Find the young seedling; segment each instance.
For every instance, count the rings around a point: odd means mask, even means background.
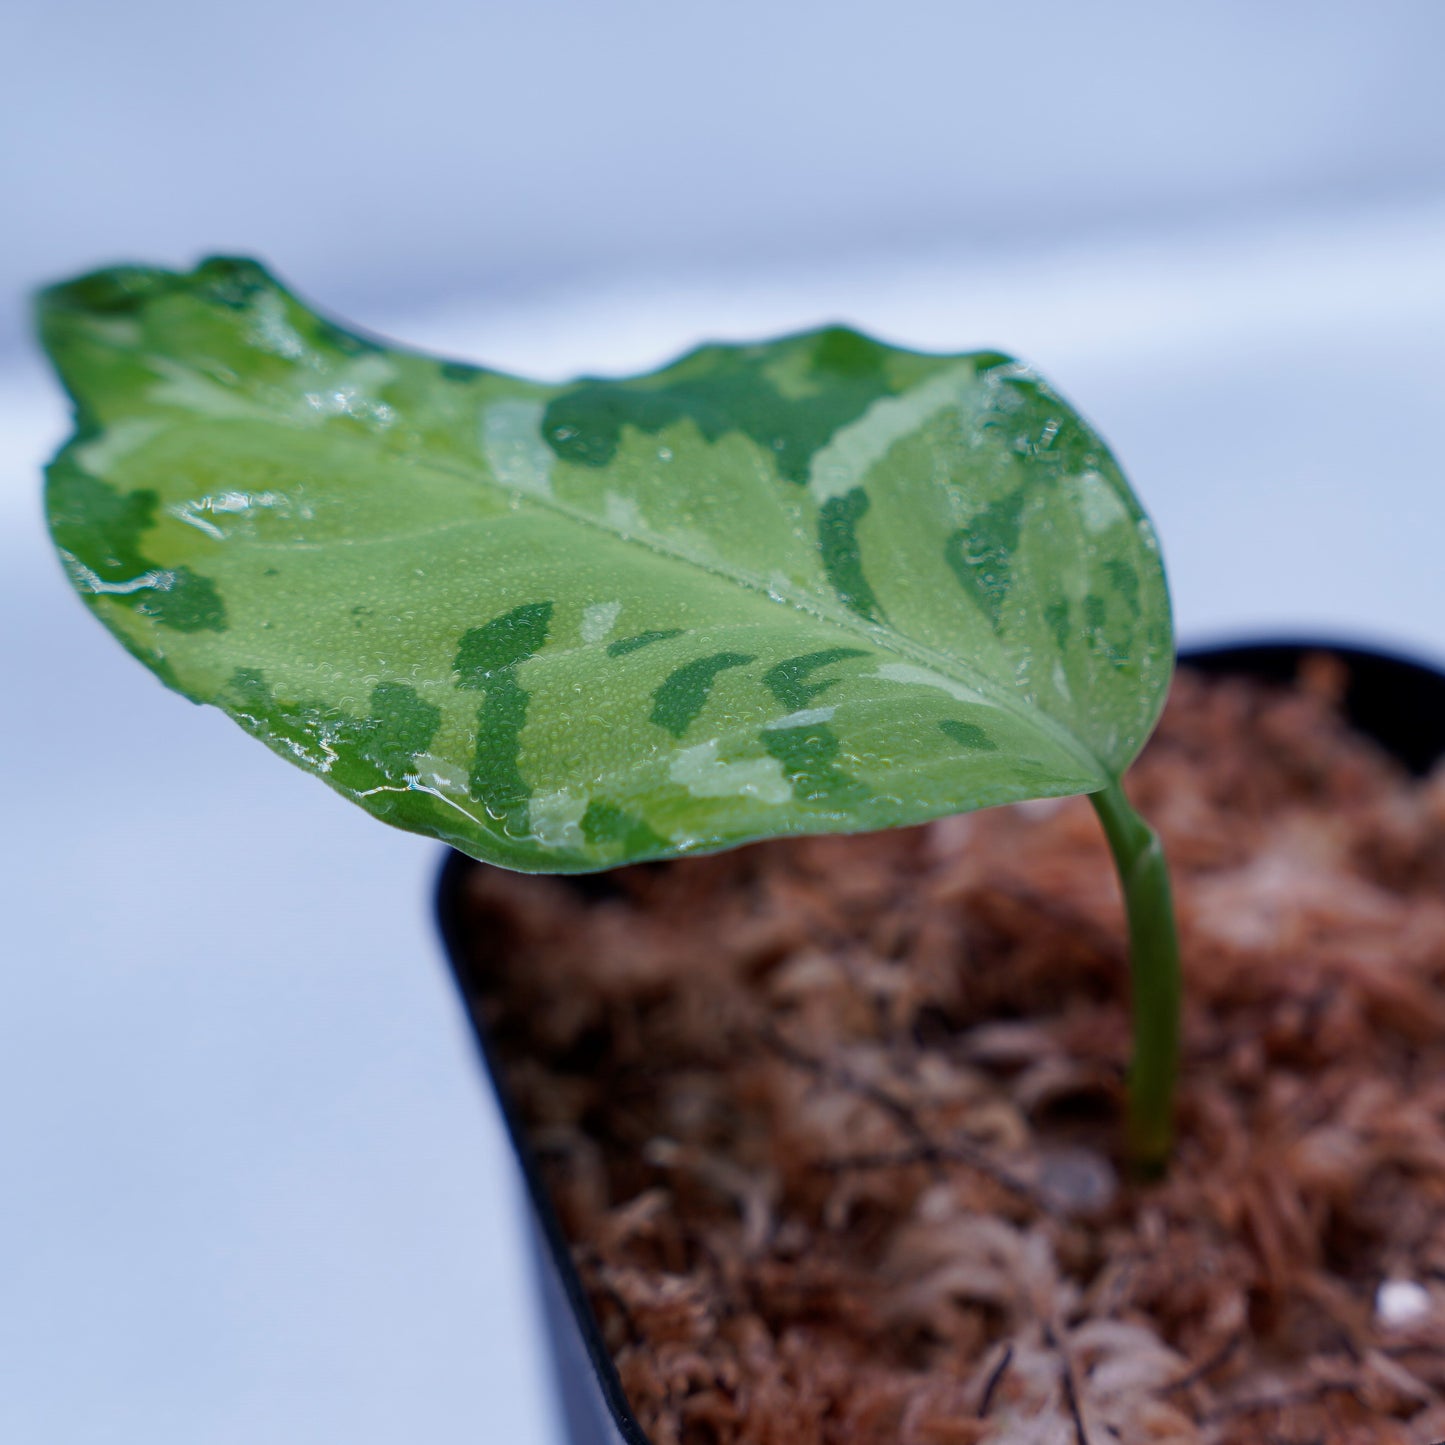
[[[1117,862],[1129,918],[1136,1039],[1130,1083],[1129,1149],[1142,1168],[1160,1167],[1169,1149],[1179,1030],[1178,963],[1168,877],[1157,839],[1128,804],[1119,780],[1155,725],[1173,669],[1171,620],[1160,556],[1151,527],[1101,440],[1036,374],[1001,354],[918,355],[836,327],[753,346],[707,345],[649,376],[546,385],[381,345],[318,317],[251,261],[212,259],[187,275],[137,267],[106,270],[45,291],[38,304],[43,339],[76,405],[76,434],[48,470],[50,528],[76,588],[123,645],[187,698],[218,706],[271,747],[382,819],[511,869],[574,872],[721,848],[780,834],[865,831],[1023,799],[1090,794]]]

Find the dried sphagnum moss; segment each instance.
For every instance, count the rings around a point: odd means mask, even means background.
[[[1131,776],[1131,793],[1164,835],[1176,875],[1187,972],[1186,1051],[1178,1158],[1162,1185],[1131,1185],[1115,1157],[1129,1036],[1122,919],[1115,884],[1091,809],[1080,800],[996,810],[895,834],[787,841],[617,876],[615,890],[585,901],[567,882],[478,870],[468,902],[493,986],[486,1005],[510,1090],[529,1127],[629,1400],[656,1445],[1101,1445],[1105,1442],[1423,1442],[1445,1436],[1445,780],[1411,783],[1333,717],[1321,673],[1314,690],[1289,695],[1181,676],[1160,732]],[[1423,1284],[1431,1309],[1395,1326],[1376,1317],[1377,1288],[1392,1278]]]

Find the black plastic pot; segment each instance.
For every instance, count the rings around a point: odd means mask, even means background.
[[[484,971],[462,937],[460,901],[465,877],[471,869],[486,866],[453,851],[444,862],[438,885],[437,906],[441,934],[526,1181],[531,1202],[537,1274],[570,1445],[649,1445],[648,1438],[633,1416],[563,1236],[528,1141],[491,1054],[479,1003],[485,992]],[[1355,727],[1381,744],[1413,773],[1423,774],[1445,754],[1445,673],[1398,655],[1324,642],[1295,641],[1195,649],[1181,654],[1181,662],[1207,673],[1243,675],[1286,684],[1294,680],[1303,657],[1322,652],[1345,663],[1349,677],[1342,707]],[[569,883],[594,896],[609,892],[605,874],[570,878]]]

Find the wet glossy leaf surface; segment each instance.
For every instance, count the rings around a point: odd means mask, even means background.
[[[1125,769],[1153,727],[1173,664],[1167,595],[1154,536],[1103,444],[1029,369],[998,355],[920,356],[837,327],[754,346],[707,346],[648,377],[548,386],[375,344],[314,315],[252,262],[211,261],[189,275],[142,269],[102,271],[44,294],[43,336],[78,407],[77,434],[49,470],[51,529],[76,587],[126,646],[187,697],[220,706],[270,746],[386,820],[515,868],[581,870],[792,832],[867,830],[1023,798],[1099,790]]]

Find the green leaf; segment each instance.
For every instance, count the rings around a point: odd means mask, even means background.
[[[39,311],[45,342],[77,406],[77,433],[48,472],[51,529],[77,589],[122,642],[187,697],[222,707],[247,729],[381,818],[514,868],[578,871],[786,833],[873,829],[1007,801],[1103,790],[1126,768],[1155,723],[1173,663],[1167,596],[1154,534],[1105,447],[1083,421],[1029,369],[1001,355],[921,356],[836,327],[759,345],[703,347],[651,376],[549,386],[380,345],[316,316],[251,261],[210,260],[188,275],[138,268],[103,271],[43,293]]]

